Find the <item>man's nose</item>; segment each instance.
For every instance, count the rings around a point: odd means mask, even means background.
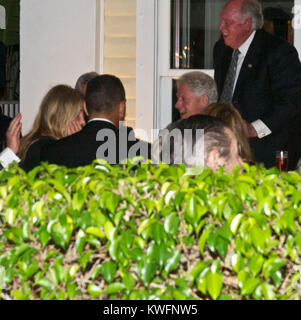
[[[218,28],[221,32],[224,26],[224,23],[221,21],[219,24]]]
[[[181,108],[183,104],[181,99],[179,97],[175,105],[176,110],[177,109]]]

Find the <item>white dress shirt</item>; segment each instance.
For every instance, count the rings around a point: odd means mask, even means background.
[[[238,48],[240,52],[238,59],[236,73],[235,80],[233,88],[233,92],[234,92],[237,80],[244,60],[246,55],[255,35],[255,31],[252,32],[252,33],[246,41]],[[262,138],[272,133],[271,131],[260,118],[251,123],[255,129],[257,133],[257,138]]]
[[[110,123],[114,125],[113,122],[105,118],[93,118],[91,119],[86,123],[88,123],[94,121],[102,121]]]

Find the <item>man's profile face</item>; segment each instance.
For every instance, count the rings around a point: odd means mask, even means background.
[[[197,114],[201,114],[202,112],[206,106],[203,101],[202,96],[197,96],[191,92],[188,85],[186,84],[182,84],[178,87],[177,92],[177,101],[175,105],[175,108],[179,111],[181,120],[188,118],[193,115]]]
[[[225,44],[230,47],[234,49],[238,49],[248,38],[252,32],[251,19],[242,17],[241,12],[240,14],[241,1],[233,1],[227,4],[223,9],[220,16],[220,21],[219,30],[221,31]]]

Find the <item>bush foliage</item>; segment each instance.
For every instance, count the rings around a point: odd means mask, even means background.
[[[301,297],[300,284],[301,226],[301,176],[296,172],[280,173],[276,170],[245,165],[245,173],[240,173],[238,168],[230,175],[205,169],[195,175],[187,174],[185,166],[177,166],[142,164],[133,170],[134,164],[130,162],[125,166],[112,166],[100,161],[94,165],[75,169],[43,164],[27,174],[15,165],[0,172],[0,295],[2,299],[218,299],[297,299]]]

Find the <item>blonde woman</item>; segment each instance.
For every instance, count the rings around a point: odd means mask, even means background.
[[[42,147],[54,141],[79,131],[85,125],[84,114],[86,110],[84,97],[81,93],[67,85],[57,85],[48,91],[48,92],[43,99],[38,113],[36,117],[31,131],[21,139],[19,152],[18,155],[21,160],[20,166],[26,171],[29,171],[40,163],[40,152]]]
[[[238,110],[234,106],[230,104],[220,103],[213,103],[204,108],[203,114],[214,116],[222,120],[231,128],[235,135],[237,139],[238,143],[238,148],[239,154],[243,161],[252,164],[254,163],[248,139],[245,133],[244,129],[243,120]]]

